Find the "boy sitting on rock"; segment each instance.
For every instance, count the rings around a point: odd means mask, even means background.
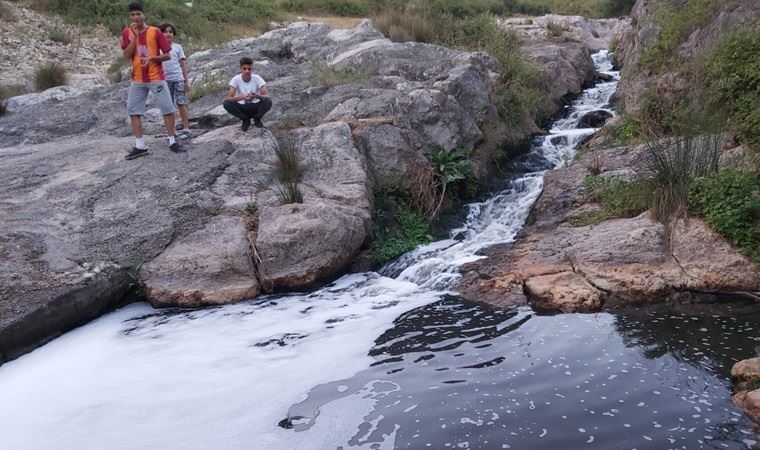
[[[229,83],[229,88],[227,97],[223,103],[224,109],[232,115],[242,120],[241,130],[246,131],[249,129],[252,119],[255,126],[260,128],[263,127],[262,118],[269,110],[272,106],[272,102],[268,95],[264,80],[257,74],[252,73],[253,60],[247,56],[240,59],[240,74],[234,76]]]

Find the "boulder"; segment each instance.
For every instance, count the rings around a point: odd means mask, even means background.
[[[156,258],[144,265],[140,271],[140,280],[144,287],[144,293],[154,307],[165,307],[169,306],[190,307],[229,303],[255,297],[259,292],[259,285],[254,270],[250,245],[247,239],[247,231],[240,217],[217,217],[209,222],[204,228],[184,236],[176,240]]]
[[[370,237],[371,221],[371,186],[366,161],[354,145],[350,129],[346,123],[337,122],[322,125],[312,129],[298,129],[295,138],[305,172],[301,186],[304,199],[303,204],[265,205],[261,210],[255,246],[260,259],[259,270],[264,283],[275,289],[303,289],[319,279],[333,274],[347,267],[362,245]]]
[[[603,110],[596,110],[584,114],[581,118],[576,128],[599,128],[613,115],[611,112]]]

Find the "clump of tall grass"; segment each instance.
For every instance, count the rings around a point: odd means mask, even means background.
[[[546,24],[547,35],[550,37],[559,37],[563,36],[566,31],[568,31],[567,27],[562,24],[549,20]]]
[[[56,26],[46,27],[46,31],[48,39],[52,41],[67,44],[71,43],[72,39],[68,31],[64,28]]]
[[[311,81],[314,85],[319,86],[331,87],[348,83],[360,83],[369,79],[371,75],[369,71],[360,69],[332,67],[327,64],[314,60],[312,63],[312,70]]]
[[[303,196],[299,188],[299,184],[303,177],[303,169],[300,164],[298,150],[294,144],[288,141],[283,141],[277,147],[275,151],[277,159],[274,174],[275,181],[273,190],[280,200],[282,204],[299,203],[303,203]]]
[[[392,8],[384,11],[372,19],[374,26],[387,37],[395,42],[407,42],[411,41],[429,43],[437,42],[438,33],[435,20],[418,13],[410,13],[396,8]]]
[[[666,224],[670,223],[674,220],[685,217],[688,212],[689,186],[693,178],[706,176],[717,172],[722,145],[722,134],[713,134],[698,136],[691,134],[682,134],[672,138],[647,141],[646,145],[648,157],[645,163],[645,176],[650,181],[652,193],[651,202],[651,210],[654,218]]]
[[[55,62],[48,62],[36,69],[34,75],[35,86],[38,91],[42,91],[50,88],[67,84],[68,80],[68,72],[64,66]]]

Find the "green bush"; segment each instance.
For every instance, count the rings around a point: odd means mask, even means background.
[[[48,38],[49,39],[55,42],[63,43],[64,44],[68,44],[72,42],[71,36],[69,35],[68,31],[63,28],[59,27],[47,27],[46,30]]]
[[[760,264],[760,172],[724,170],[710,176],[694,179],[689,192],[689,203],[694,213],[704,216],[710,226],[738,247],[739,251],[755,262]]]
[[[377,253],[376,259],[379,264],[384,264],[391,261],[421,245],[427,244],[432,241],[428,224],[420,215],[402,208],[396,215],[397,222],[384,226],[380,225],[376,225],[375,230],[375,239],[372,246]],[[378,221],[375,223],[382,223],[382,221]]]
[[[560,37],[564,35],[564,33],[568,31],[567,27],[562,24],[556,23],[552,21],[547,21],[546,25],[547,33],[548,37]]]
[[[740,138],[756,152],[760,152],[760,88],[760,28],[754,27],[735,32],[723,39],[707,56],[705,67],[706,77],[705,81],[709,108],[723,111],[728,119],[728,126],[736,130]]]
[[[219,33],[224,31],[218,25],[231,24],[252,26],[276,18],[278,14],[277,6],[272,2],[264,0],[205,0],[193,3],[193,7],[187,7],[184,3],[173,0],[153,0],[146,4],[145,12],[148,23],[157,23],[169,21],[178,25],[180,32],[192,37],[218,37]],[[34,0],[32,5],[36,9],[59,14],[76,24],[84,25],[103,24],[115,34],[120,33],[129,20],[125,1],[107,0],[94,2],[87,0]]]
[[[320,14],[324,14],[345,17],[364,17],[370,13],[370,6],[368,2],[364,0],[282,0],[279,4],[282,9],[290,12]]]
[[[602,215],[595,213],[596,220],[600,221],[608,218],[635,217],[648,209],[651,198],[651,187],[645,180],[639,179],[629,181],[616,177],[604,177],[590,174],[585,177],[584,184],[591,199],[601,204],[606,214]]]
[[[244,209],[244,211],[250,214],[255,214],[258,210],[258,206],[256,202],[252,201],[247,203]]]
[[[35,86],[38,91],[42,91],[50,88],[67,84],[68,80],[68,73],[64,66],[55,62],[49,62],[36,69],[34,74]]]
[[[641,59],[641,64],[656,74],[661,73],[674,62],[674,50],[685,41],[694,30],[707,23],[712,17],[719,4],[719,0],[690,0],[681,7],[664,4],[657,9],[654,20],[655,25],[660,26],[660,33],[656,40],[643,52]]]

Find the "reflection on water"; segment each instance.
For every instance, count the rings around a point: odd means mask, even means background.
[[[686,449],[711,448],[747,449],[757,444],[749,422],[730,404],[729,366],[758,344],[758,316],[735,317],[695,316],[659,311],[614,314],[538,316],[526,308],[515,311],[495,311],[448,296],[438,302],[404,313],[377,341],[371,353],[376,363],[352,378],[316,386],[305,400],[293,406],[280,425],[303,433],[320,420],[319,411],[340,398],[371,398],[375,405],[346,447],[388,445],[399,449],[446,448],[497,449],[622,448],[653,449],[676,448]]]

